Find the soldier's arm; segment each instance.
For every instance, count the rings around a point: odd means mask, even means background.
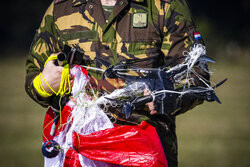
[[[44,68],[44,64],[49,56],[52,54],[50,53],[55,53],[59,52],[57,29],[54,23],[53,12],[54,4],[52,3],[47,10],[44,16],[40,26],[36,33],[32,44],[31,45],[30,52],[27,58],[26,65],[26,76],[25,89],[27,93],[30,97],[41,105],[45,107],[49,105],[51,98],[52,97],[43,97],[38,94],[33,85],[33,81],[36,76],[41,72],[42,72]]]
[[[174,63],[171,65],[175,65],[182,62],[184,59],[175,59],[183,56],[183,51],[189,51],[189,48],[193,45],[195,41],[194,37],[194,33],[196,29],[195,25],[192,19],[190,11],[188,6],[186,0],[172,0],[169,10],[165,13],[164,30],[164,37],[163,41],[162,50],[165,56],[165,62],[173,61]],[[174,114],[177,115],[185,112],[193,108],[197,105],[202,103],[203,101],[190,96],[184,96],[179,100],[177,101],[178,105],[178,108]],[[209,74],[201,69],[197,66],[193,67],[197,73],[208,80],[210,78]],[[194,78],[194,86],[206,86],[194,75],[191,76]]]

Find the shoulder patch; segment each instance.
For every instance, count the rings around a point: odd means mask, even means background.
[[[54,0],[55,5],[56,4],[66,1],[67,0]]]

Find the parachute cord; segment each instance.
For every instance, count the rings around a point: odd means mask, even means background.
[[[44,131],[50,124],[54,122],[55,118],[56,120],[58,116],[57,116],[52,120],[45,126],[44,125],[43,132],[43,137],[47,140],[45,141],[49,141],[47,137],[45,136]]]
[[[62,110],[62,105],[61,104],[62,96],[60,96],[59,103],[59,109],[60,115],[59,113],[60,118],[60,122],[58,127],[58,131],[62,126],[62,116],[61,118]]]
[[[61,80],[60,84],[59,89],[57,92],[52,88],[41,73],[33,80],[33,84],[35,88],[40,95],[44,97],[48,97],[52,95],[52,94],[46,92],[43,87],[41,83],[41,78],[43,79],[46,84],[53,93],[58,96],[58,95],[62,96],[71,92],[71,88],[69,76],[69,64],[66,64],[63,68],[61,76]],[[48,61],[55,60],[57,59],[57,55],[51,55],[47,60],[44,65],[44,67],[46,66]]]
[[[53,95],[54,94],[48,93],[46,92],[41,82],[41,76],[43,79],[42,73],[39,74],[39,75],[34,78],[33,83],[34,88],[36,89],[39,95],[46,98],[47,97],[49,97]]]
[[[42,86],[41,82],[41,78],[43,79],[46,84],[55,95],[60,96],[59,103],[59,110],[60,114],[57,116],[46,125],[43,129],[43,136],[48,142],[48,138],[45,136],[44,131],[46,128],[58,118],[59,115],[60,119],[60,122],[58,128],[59,130],[62,126],[62,117],[61,119],[62,105],[61,106],[62,97],[66,94],[70,94],[71,90],[71,86],[69,76],[70,71],[69,70],[69,64],[67,64],[63,66],[63,70],[62,70],[60,86],[58,91],[56,92],[49,84],[45,79],[41,72],[35,79],[34,78],[35,82],[33,81],[34,86],[39,94],[47,97],[51,96],[52,94],[47,93]],[[52,54],[47,60],[44,65],[44,67],[46,66],[48,61],[55,60],[57,59],[57,55],[56,54]]]

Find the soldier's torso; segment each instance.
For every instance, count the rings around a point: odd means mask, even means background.
[[[136,0],[128,2],[128,0],[117,0],[117,4],[113,7],[113,11],[107,20],[105,19],[102,6],[100,0],[73,0],[73,3],[71,0],[61,1],[60,0],[54,3],[54,15],[55,23],[58,29],[59,38],[63,43],[71,46],[83,51],[86,56],[93,60],[97,57],[113,65],[116,64],[122,60],[131,59],[150,59],[137,64],[140,67],[155,67],[160,65],[161,58],[151,54],[148,54],[148,50],[162,47],[161,46],[162,38],[161,34],[164,20],[163,11],[169,4],[162,3],[160,0],[156,1],[146,0]],[[110,79],[107,81],[117,88],[123,85],[120,81]],[[107,67],[98,61],[94,61],[94,64],[91,65],[99,68],[106,69]],[[101,74],[93,71],[88,71],[97,79],[101,78]],[[112,92],[114,90],[108,90],[108,92]]]
[[[96,56],[102,58],[114,65],[118,62],[125,59],[144,59],[151,55],[146,54],[147,49],[152,48],[157,48],[161,47],[161,27],[162,22],[157,8],[161,8],[161,1],[157,2],[157,4],[153,1],[140,0],[140,2],[132,1],[130,3],[126,0],[118,0],[108,20],[105,20],[102,7],[100,0],[84,0],[72,2],[71,0],[67,0],[61,2],[55,3],[54,10],[55,23],[59,30],[59,36],[64,43],[80,49],[93,60]],[[153,13],[148,9],[154,8]],[[149,63],[148,66],[154,63]]]

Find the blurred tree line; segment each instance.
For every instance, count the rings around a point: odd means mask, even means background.
[[[240,0],[236,1],[230,0],[211,0],[207,1],[199,0],[188,0],[195,20],[199,29],[203,35],[204,39],[212,53],[216,51],[218,47],[222,47],[226,44],[234,46],[235,45],[241,48],[248,48],[250,39],[249,31],[250,27],[249,14],[250,4],[250,0]],[[40,24],[43,15],[47,8],[51,2],[51,0],[37,0],[33,1],[23,0],[18,0],[16,1],[3,1],[1,12],[1,25],[0,29],[2,36],[1,45],[1,49],[4,53],[11,51],[20,51],[22,50],[27,52],[31,43],[36,30]]]

